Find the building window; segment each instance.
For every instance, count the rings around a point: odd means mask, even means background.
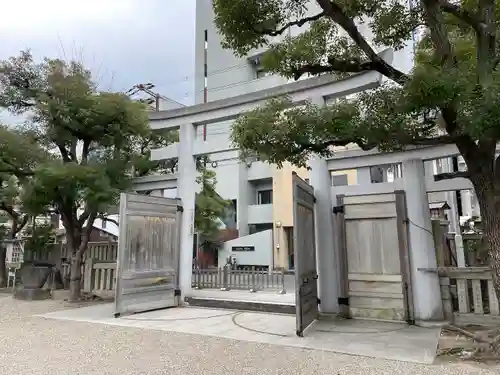
[[[374,167],[370,167],[370,171],[371,183],[383,183],[385,179],[384,177],[385,173],[384,174],[385,170],[380,166],[376,166]]]
[[[264,231],[273,229],[273,224],[271,223],[266,223],[262,224],[253,224],[249,225],[249,234],[253,234],[258,233]]]
[[[374,166],[370,167],[371,183],[380,183],[393,182],[394,180],[402,177],[401,164],[389,164],[385,165]]]
[[[268,204],[272,204],[272,190],[260,190],[262,191],[258,191],[258,203],[259,205]]]
[[[331,180],[332,186],[347,186],[348,184],[348,178],[347,174],[343,174],[341,175],[333,175],[331,176]]]

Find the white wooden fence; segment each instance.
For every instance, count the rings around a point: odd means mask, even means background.
[[[232,269],[228,266],[220,268],[206,269],[193,269],[192,286],[201,289],[203,288],[225,290],[247,290],[252,292],[261,291],[275,291],[282,294],[285,294],[285,276],[284,271],[277,271],[259,270],[252,268],[245,270],[238,270]],[[113,297],[116,284],[116,262],[108,260],[99,260],[90,258],[86,260],[84,265],[83,282],[83,292],[90,293],[105,298],[109,298]]]
[[[260,270],[254,267],[250,267],[247,269],[232,269],[230,265],[226,265],[220,268],[215,268],[206,269],[194,268],[192,276],[192,287],[199,289],[217,289],[226,291],[231,290],[247,290],[253,292],[266,290],[271,291],[276,291],[282,294],[286,293],[285,286],[285,275],[283,270],[278,271]]]
[[[107,298],[113,297],[116,283],[116,261],[108,260],[98,260],[90,258],[85,261],[84,272],[83,292],[90,293]]]
[[[437,272],[440,277],[441,291],[445,316],[446,320],[459,325],[473,324],[484,325],[496,325],[500,324],[500,313],[499,302],[494,290],[491,270],[487,267],[440,267],[436,269],[421,269],[421,271],[432,272]]]

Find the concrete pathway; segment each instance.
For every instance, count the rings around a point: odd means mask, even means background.
[[[333,321],[319,321],[306,331],[305,337],[300,338],[295,335],[295,317],[289,315],[246,312],[188,307],[154,311],[113,319],[114,304],[103,304],[84,308],[61,311],[41,315],[46,318],[102,324],[203,335],[261,343],[321,350],[386,359],[429,364],[433,363],[440,333],[439,329],[427,329],[407,326],[399,323],[384,323],[355,320]]]
[[[227,339],[212,336],[188,334],[162,330],[98,324],[36,317],[69,308],[61,301],[20,302],[0,295],[0,374],[47,375],[186,375],[260,375],[264,374],[275,375],[338,375],[409,375],[499,375],[500,367],[489,367],[472,364],[450,364],[428,365],[351,356],[324,351]],[[237,324],[248,323],[248,316],[240,315],[236,317]],[[177,325],[183,325],[188,323],[177,320]],[[88,307],[86,312],[100,310]],[[204,319],[206,323],[215,318]],[[131,318],[142,318],[138,315]]]

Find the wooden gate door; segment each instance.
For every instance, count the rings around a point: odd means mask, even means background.
[[[318,303],[318,291],[317,282],[318,276],[316,263],[314,207],[315,201],[313,187],[309,185],[294,173],[293,176],[293,235],[295,266],[296,294],[296,335],[302,337],[306,328],[310,326],[317,318],[319,314]]]
[[[178,199],[122,193],[120,197],[119,234],[117,276],[115,295],[115,317],[122,315],[176,306],[180,304],[179,271],[180,245],[179,240],[182,207]]]

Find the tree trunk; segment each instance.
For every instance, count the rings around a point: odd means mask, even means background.
[[[8,274],[7,276],[6,259],[6,254],[7,250],[5,246],[1,243],[0,244],[0,288],[3,287],[7,286],[7,280]]]
[[[81,296],[82,278],[82,266],[85,252],[88,246],[90,229],[84,231],[76,229],[69,233],[67,232],[66,236],[68,249],[71,255],[70,262],[70,295],[69,297],[70,301],[75,301],[79,300]]]
[[[82,270],[82,256],[76,251],[72,251],[70,267],[70,271],[69,300],[72,301],[76,301],[80,299],[81,288]]]
[[[492,271],[493,279],[493,283],[496,295],[500,302],[500,201],[496,194],[497,187],[496,186],[494,174],[488,174],[470,177],[474,186],[480,208],[481,222],[483,230],[483,244],[488,255],[488,264]]]
[[[70,261],[70,282],[69,289],[70,293],[69,298],[70,301],[78,301],[81,296],[81,285],[82,273],[81,269],[82,263],[82,252],[79,252],[81,241],[81,232],[77,230],[69,231],[66,228],[66,239]]]

